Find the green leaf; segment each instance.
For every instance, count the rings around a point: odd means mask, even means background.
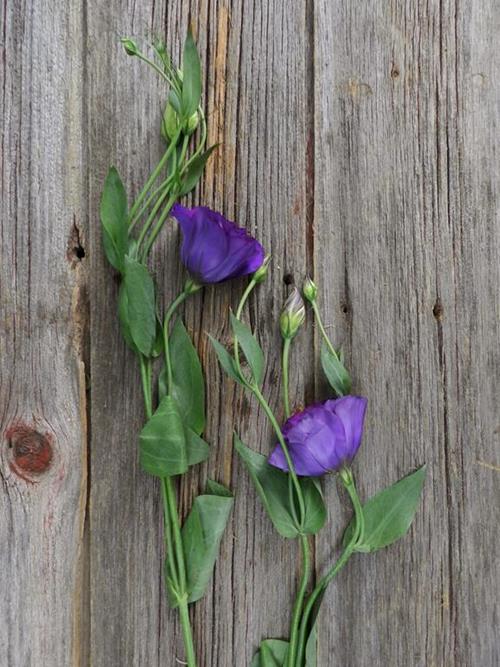
[[[258,384],[262,381],[264,365],[264,356],[261,347],[252,333],[249,327],[238,319],[231,313],[231,323],[235,336],[237,337],[248,363],[252,372],[253,377]]]
[[[304,524],[301,531],[308,534],[315,534],[319,532],[325,523],[327,516],[327,511],[320,484],[317,478],[299,477],[299,483],[303,492],[305,508],[305,517]]]
[[[200,361],[196,350],[181,319],[177,318],[170,336],[170,353],[173,381],[172,394],[176,400],[182,417],[186,424],[199,435],[203,432],[205,425],[205,393],[204,380]]]
[[[350,375],[341,361],[331,353],[324,341],[321,348],[321,363],[325,374],[329,383],[337,394],[337,395],[342,396],[349,394],[352,386]]]
[[[188,426],[185,430],[187,453],[187,462],[188,466],[194,465],[208,459],[210,448],[207,442],[191,429]]]
[[[111,167],[106,177],[103,190],[100,207],[100,216],[102,225],[103,243],[106,256],[113,267],[122,272],[124,268],[124,258],[127,251],[128,235],[127,204],[126,192],[118,172],[115,167]]]
[[[212,152],[218,147],[218,143],[209,148],[203,153],[194,158],[187,169],[182,181],[179,197],[186,195],[196,186],[203,172],[206,163]]]
[[[207,479],[207,492],[211,495],[223,496],[227,497],[232,498],[233,496],[231,492],[228,488],[221,484],[213,480]]]
[[[156,333],[154,343],[152,348],[151,355],[153,358],[157,358],[162,354],[163,350],[163,329],[161,321],[156,317]]]
[[[318,480],[306,477],[300,477],[299,482],[304,496],[305,512],[304,524],[301,529],[296,523],[293,510],[290,504],[290,487],[291,479],[289,475],[268,463],[266,457],[245,446],[235,433],[234,440],[236,450],[242,459],[251,476],[252,480],[268,514],[276,529],[283,537],[294,538],[301,534],[316,534],[323,526],[326,520],[327,512]]]
[[[228,351],[215,339],[209,335],[209,338],[216,352],[219,362],[226,373],[234,380],[240,384],[243,384],[242,380],[235,365],[234,359]]]
[[[426,467],[422,466],[418,470],[378,493],[367,501],[363,506],[363,511],[365,522],[365,527],[363,543],[356,548],[359,552],[372,552],[390,545],[406,534],[414,517],[421,494],[426,474]],[[348,545],[353,533],[355,523],[353,519],[344,533],[343,542],[344,546]]]
[[[143,428],[139,436],[140,444],[140,462],[143,470],[153,475],[161,477],[177,475],[186,472],[188,468],[188,462],[187,447],[184,426],[176,404],[173,398],[166,395],[161,401],[156,411]]]
[[[286,660],[289,646],[289,642],[287,641],[275,639],[266,639],[261,644],[259,650],[255,655],[251,663],[251,667],[284,667]]]
[[[208,493],[198,496],[195,500],[191,511],[186,520],[182,529],[182,540],[186,562],[188,591],[189,595],[188,602],[194,602],[202,597],[205,592],[212,574],[220,543],[233,503],[233,499],[225,488],[222,493],[215,493],[220,486],[215,483],[207,489]]]
[[[153,279],[144,265],[133,259],[125,256],[125,272],[123,282],[123,286],[126,293],[126,299],[128,303],[127,314],[128,327],[131,338],[139,351],[147,357],[150,356],[155,342],[157,329],[156,327],[155,294]]]
[[[183,71],[182,84],[182,109],[184,117],[187,118],[193,114],[197,109],[199,105],[201,97],[201,65],[197,49],[191,31],[189,30],[184,44],[182,73]]]
[[[306,642],[305,653],[305,667],[317,667],[317,627],[315,623],[312,629]]]
[[[243,461],[253,481],[259,496],[271,520],[279,534],[287,538],[295,538],[301,533],[294,519],[289,501],[289,484],[288,475],[267,463],[266,457],[252,450],[244,445],[235,433],[234,440],[235,448]]]
[[[118,313],[122,335],[127,345],[136,353],[139,352],[131,336],[128,318],[128,299],[126,290],[122,281],[119,289],[118,300]]]

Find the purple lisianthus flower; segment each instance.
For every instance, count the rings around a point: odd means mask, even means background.
[[[176,218],[181,228],[183,239],[181,250],[182,261],[195,280],[201,283],[216,283],[253,273],[261,266],[264,260],[264,250],[261,244],[233,222],[226,219],[221,214],[206,207],[186,208],[176,203],[171,210],[171,215]]]
[[[338,471],[351,462],[360,446],[367,403],[367,398],[347,395],[341,398],[313,405],[291,416],[284,425],[282,430],[297,476],[320,476],[332,471]],[[269,457],[268,462],[281,470],[288,471],[288,466],[281,446],[277,445]]]

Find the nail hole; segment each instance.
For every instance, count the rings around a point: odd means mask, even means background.
[[[289,273],[288,273],[284,275],[283,280],[284,284],[288,286],[294,284],[294,278],[293,274]]]
[[[350,308],[349,304],[344,302],[344,303],[341,304],[341,311],[344,315],[348,315],[350,312]]]
[[[443,306],[439,298],[437,298],[435,303],[433,307],[433,314],[436,320],[441,320],[443,316],[444,310]]]
[[[81,261],[85,256],[85,252],[84,248],[80,245],[77,246],[73,248],[73,252],[76,258]]]

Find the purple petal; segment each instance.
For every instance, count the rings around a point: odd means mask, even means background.
[[[346,439],[346,450],[343,454],[346,460],[352,460],[354,457],[360,445],[363,431],[364,421],[367,405],[367,399],[363,397],[353,396],[346,396],[339,399],[327,401],[324,405],[335,414],[342,422],[345,431]]]
[[[264,259],[264,250],[260,243],[247,234],[245,230],[225,218],[221,214],[206,207],[200,207],[189,209],[177,204],[172,209],[172,214],[178,221],[182,231],[183,239],[181,254],[182,260],[189,272],[198,280],[205,283],[215,283],[252,273],[260,267]]]

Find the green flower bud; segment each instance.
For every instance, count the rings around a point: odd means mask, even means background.
[[[264,260],[261,266],[257,269],[253,275],[253,281],[257,284],[262,283],[266,279],[268,271],[268,267],[270,263],[271,257],[270,255],[267,255]]]
[[[311,303],[316,300],[318,291],[317,287],[311,278],[307,276],[303,286],[303,294],[306,299]]]
[[[283,339],[292,339],[297,333],[300,327],[305,322],[305,305],[298,289],[295,286],[285,303],[280,316],[280,328]]]
[[[161,129],[161,133],[164,138],[167,142],[171,141],[176,136],[179,129],[180,124],[178,115],[172,105],[168,102],[165,108],[162,121]]]
[[[199,121],[199,115],[197,111],[196,111],[189,117],[185,123],[185,133],[188,135],[192,134],[196,129],[198,125]]]
[[[126,53],[130,56],[134,56],[138,55],[139,51],[136,42],[128,38],[122,38],[121,41]]]

